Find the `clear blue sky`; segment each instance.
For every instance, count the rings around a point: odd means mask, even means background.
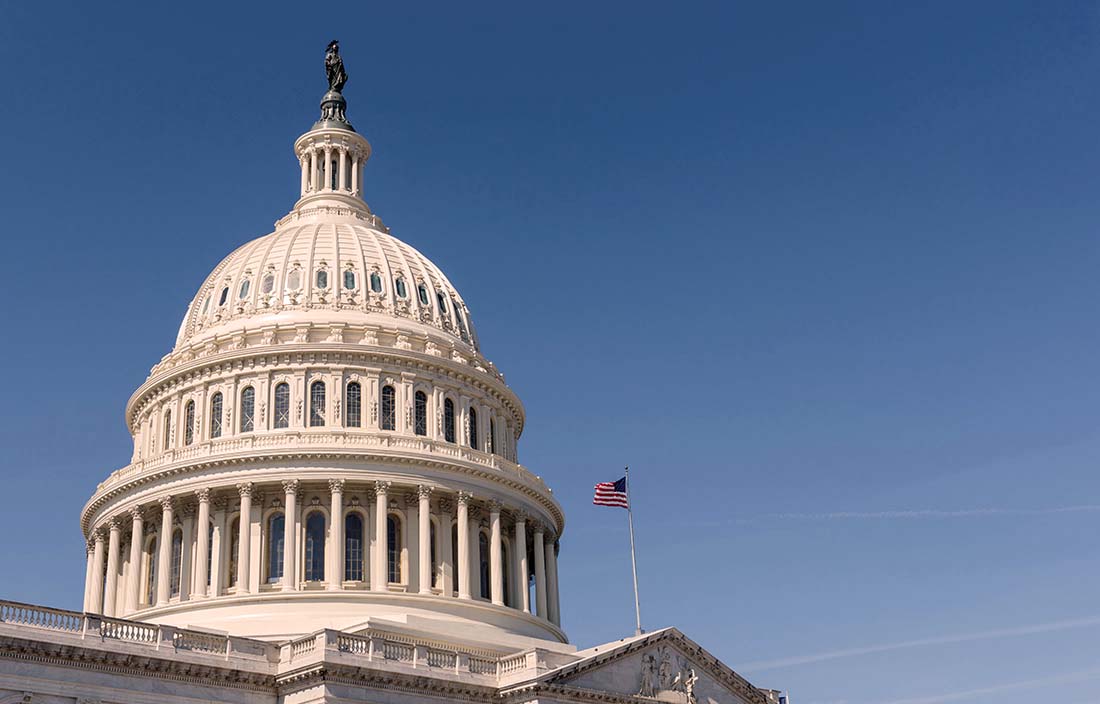
[[[375,146],[366,177],[366,199],[394,231],[444,268],[471,306],[485,349],[526,403],[529,422],[520,447],[522,461],[551,482],[569,515],[562,554],[564,626],[585,646],[630,634],[632,614],[625,514],[590,506],[592,484],[633,468],[644,624],[675,625],[758,684],[790,689],[796,704],[1100,701],[1100,276],[1100,7],[1094,2],[999,2],[958,3],[559,3],[536,9],[500,4],[331,3],[242,10],[231,4],[4,3],[0,11],[0,131],[6,135],[0,181],[3,227],[0,462],[5,500],[0,520],[0,597],[79,608],[85,564],[77,512],[98,481],[130,458],[123,403],[172,343],[185,306],[208,271],[236,245],[264,233],[294,202],[299,177],[290,144],[316,118],[326,41],[340,38],[349,74],[349,117]]]

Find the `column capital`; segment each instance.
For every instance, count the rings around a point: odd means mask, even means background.
[[[249,482],[245,482],[235,485],[238,491],[241,498],[249,497],[250,499],[252,495],[254,487],[253,483]]]
[[[107,525],[110,532],[118,532],[122,529],[119,521],[117,517],[113,517],[107,520]]]
[[[93,529],[92,534],[92,540],[96,543],[102,543],[105,539],[105,532],[102,526],[100,526]]]
[[[86,550],[88,555],[93,555],[95,547],[95,542],[93,539],[89,539],[86,543]]]
[[[376,495],[387,495],[392,482],[386,481],[380,481],[376,481],[374,487]]]
[[[457,504],[462,505],[469,506],[472,500],[473,496],[469,492],[459,491],[456,495],[456,500]]]
[[[337,493],[343,493],[345,486],[345,479],[330,479],[328,482],[330,490],[330,493],[336,494]]]
[[[174,498],[170,496],[162,497],[158,500],[162,508],[162,511],[169,511],[173,510],[174,506]]]
[[[210,497],[210,492],[209,488],[204,487],[204,488],[197,489],[194,493],[200,503],[209,503]]]
[[[297,494],[300,483],[296,478],[292,480],[285,480],[281,482],[283,489],[285,495]]]
[[[133,506],[128,511],[131,517],[132,521],[142,521],[144,518],[143,514],[143,510],[141,506]]]
[[[513,520],[518,524],[524,524],[530,519],[530,515],[525,511],[521,509],[518,509],[513,512]]]
[[[417,493],[419,499],[429,499],[433,491],[432,487],[425,485],[419,485]]]
[[[501,511],[503,505],[501,501],[495,498],[488,501],[488,507],[491,514],[499,514]]]
[[[544,535],[546,532],[546,527],[541,521],[537,520],[530,521],[533,534],[538,535]]]

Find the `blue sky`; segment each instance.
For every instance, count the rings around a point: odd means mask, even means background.
[[[590,506],[592,484],[632,467],[644,625],[675,625],[758,684],[789,689],[796,704],[1016,703],[1044,696],[1071,704],[1100,703],[1100,429],[1100,333],[1100,7],[1094,2],[962,3],[556,3],[551,6],[361,3],[243,8],[230,4],[5,3],[0,9],[0,129],[6,136],[0,190],[4,221],[0,367],[8,371],[0,411],[0,466],[6,499],[0,522],[0,597],[77,609],[85,566],[77,513],[99,480],[130,458],[123,403],[172,343],[186,305],[207,272],[236,245],[265,233],[293,204],[299,179],[290,144],[316,118],[325,43],[339,37],[348,70],[349,117],[375,146],[365,180],[366,199],[396,233],[445,269],[472,308],[484,348],[527,404],[521,460],[550,481],[568,514],[561,561],[564,626],[582,647],[630,634],[633,620],[625,514]]]

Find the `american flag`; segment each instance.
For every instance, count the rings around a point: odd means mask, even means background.
[[[595,487],[594,504],[604,506],[620,507],[629,509],[629,505],[627,495],[627,479],[624,477],[614,482],[604,482],[598,483]]]

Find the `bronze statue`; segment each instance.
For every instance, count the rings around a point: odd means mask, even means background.
[[[325,68],[330,90],[339,93],[346,83],[347,77],[339,51],[338,40],[332,40],[327,47],[325,57]]]

